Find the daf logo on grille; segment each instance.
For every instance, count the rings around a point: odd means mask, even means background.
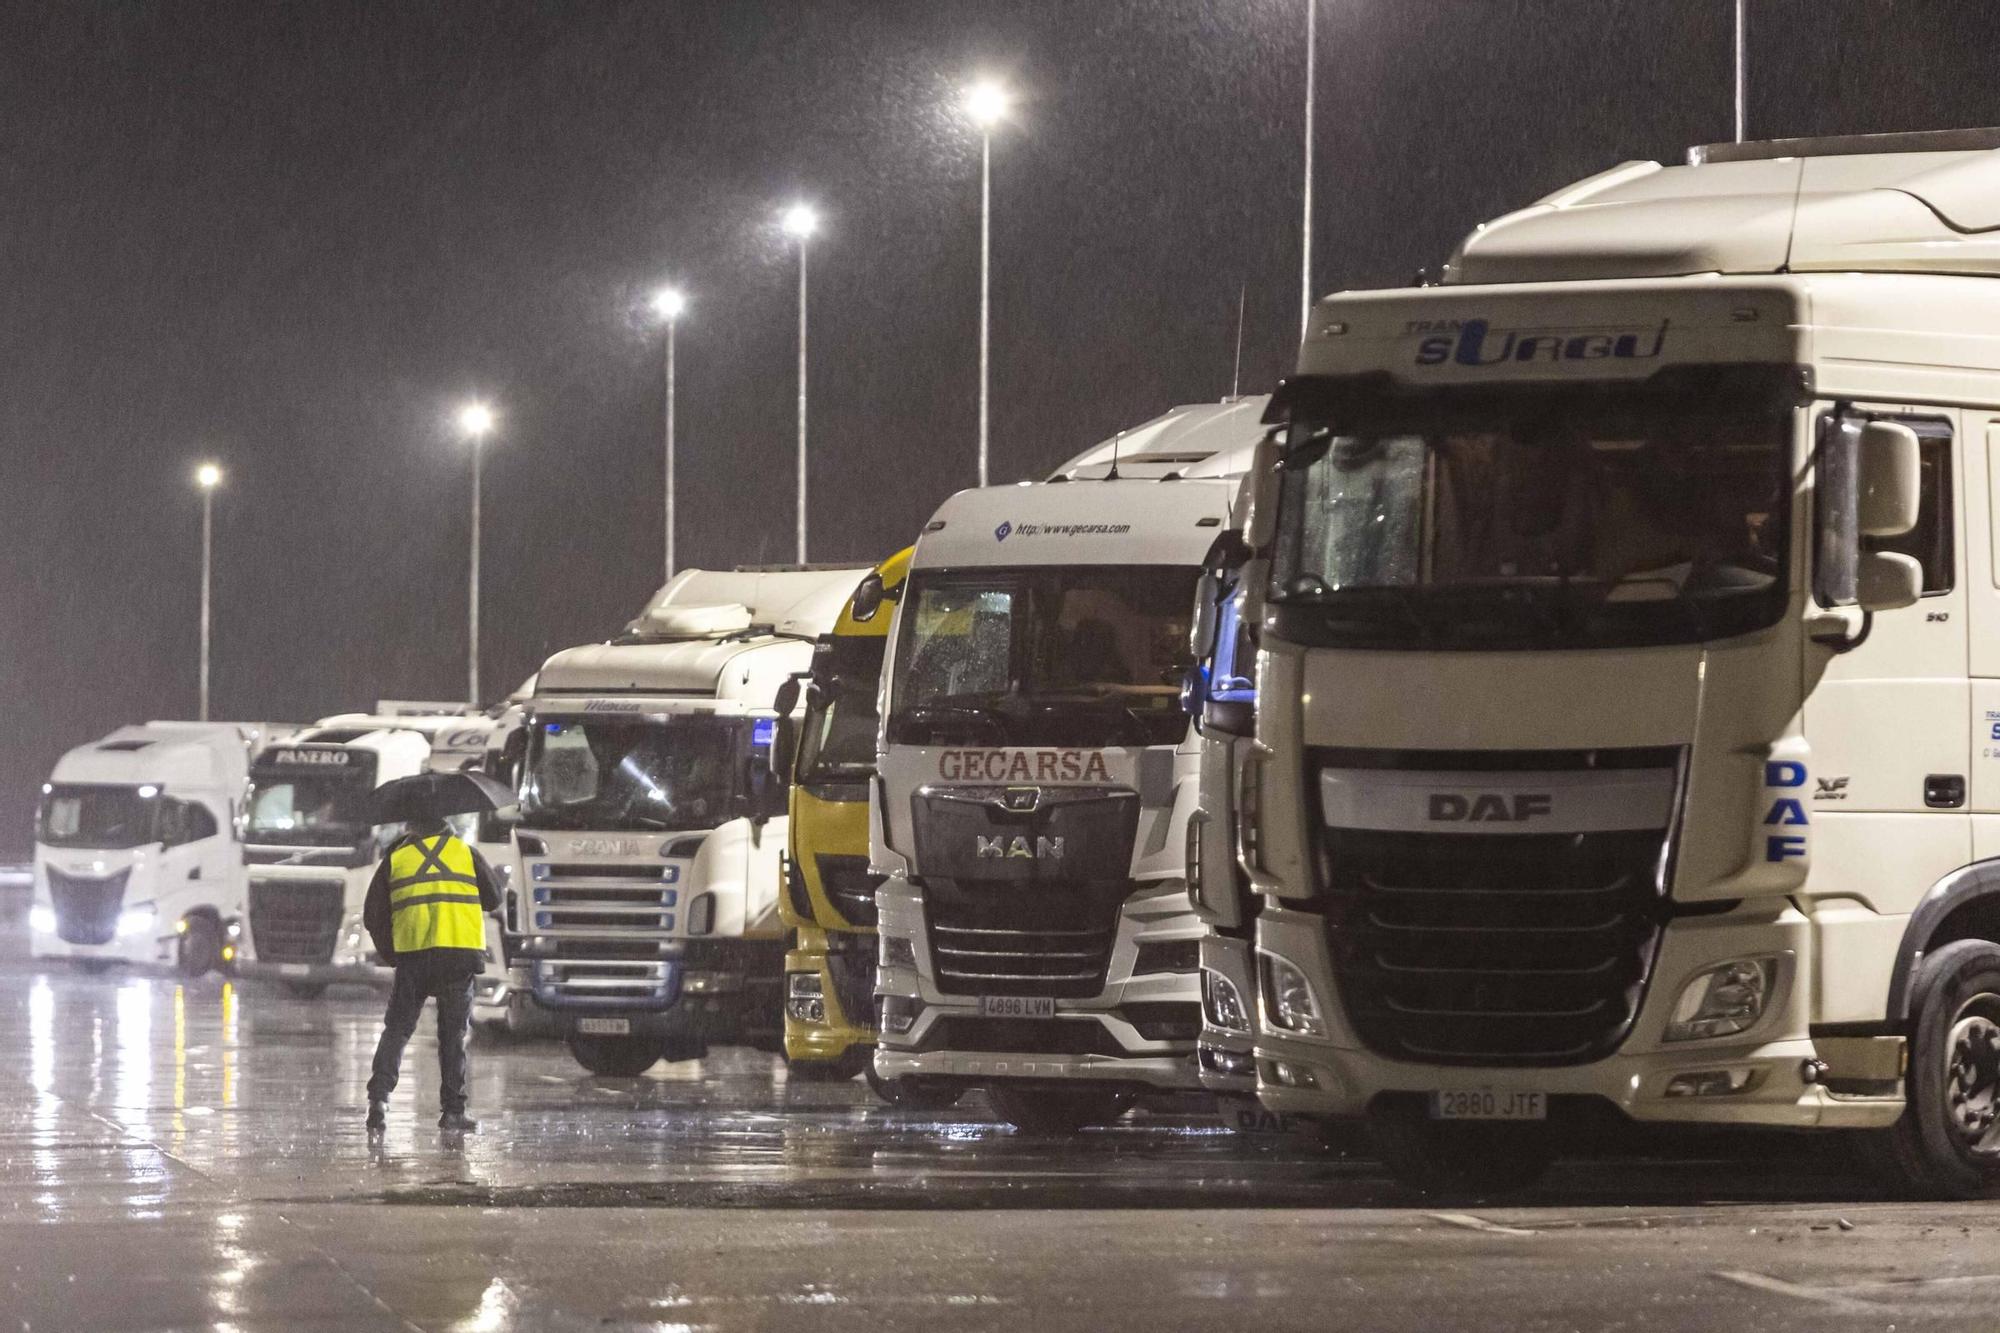
[[[1059,836],[1004,835],[975,835],[977,856],[981,859],[1052,861],[1061,860],[1064,855],[1064,838]]]
[[[1428,799],[1428,819],[1435,822],[1525,822],[1552,814],[1553,797],[1548,793],[1431,793]]]
[[[1041,789],[1032,787],[1015,787],[1006,789],[1000,802],[1006,810],[1017,812],[1029,812],[1037,809],[1041,798]]]

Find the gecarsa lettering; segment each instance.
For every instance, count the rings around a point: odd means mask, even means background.
[[[1111,778],[1103,752],[1091,750],[971,750],[955,749],[941,751],[938,761],[938,777],[949,782],[1019,783],[1080,782],[1111,782]]]

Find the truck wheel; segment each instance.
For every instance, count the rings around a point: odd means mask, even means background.
[[[834,1060],[786,1060],[788,1081],[833,1083],[849,1081],[865,1070],[870,1073],[872,1087],[872,1048],[863,1046],[851,1046]]]
[[[183,978],[197,979],[220,967],[222,960],[223,935],[220,923],[212,916],[198,914],[187,919],[187,929],[178,936],[175,968]]]
[[[1891,1189],[1907,1196],[1942,1199],[1971,1199],[1991,1196],[2000,1185],[2000,1039],[2000,946],[1979,939],[1952,942],[1925,957],[1917,972],[1911,994],[1911,1043],[1903,1114],[1892,1127],[1863,1135],[1862,1144],[1867,1162]]]
[[[641,1036],[606,1036],[571,1033],[566,1039],[566,1045],[579,1064],[592,1074],[605,1077],[636,1077],[646,1072],[661,1059],[661,1046],[656,1038]]]
[[[947,1109],[957,1103],[964,1091],[963,1085],[919,1076],[906,1076],[890,1079],[877,1074],[872,1062],[872,1051],[865,1051],[867,1059],[862,1068],[869,1087],[879,1099],[888,1105],[904,1109],[932,1111]]]
[[[996,1114],[1025,1134],[1040,1137],[1072,1137],[1085,1127],[1111,1123],[1129,1109],[1134,1100],[1130,1093],[1101,1088],[1028,1087],[993,1086],[987,1090]]]
[[[1420,1118],[1421,1114],[1390,1113],[1371,1116],[1368,1133],[1377,1155],[1400,1183],[1421,1193],[1451,1198],[1481,1198],[1520,1192],[1532,1186],[1542,1177],[1555,1156],[1555,1140],[1545,1124],[1473,1123],[1439,1123]]]
[[[303,1000],[314,1000],[324,995],[330,983],[324,982],[296,981],[288,981],[284,983],[285,988],[293,997]]]

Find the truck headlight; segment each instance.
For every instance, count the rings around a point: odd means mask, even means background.
[[[1732,1035],[1744,1031],[1761,1019],[1774,987],[1778,963],[1775,958],[1738,959],[1704,970],[1688,982],[1679,996],[1663,1035],[1663,1041],[1676,1042]]]
[[[151,904],[133,906],[120,913],[117,924],[117,936],[126,937],[143,934],[152,930],[156,920],[156,910]]]
[[[1217,1027],[1231,1031],[1248,1032],[1251,1028],[1250,1013],[1241,992],[1228,977],[1213,971],[1203,970],[1202,975],[1204,1005],[1209,1021]]]
[[[914,968],[916,964],[913,941],[908,937],[885,935],[881,935],[880,954],[880,965],[884,967],[905,967]]]
[[[1307,978],[1300,970],[1286,961],[1266,954],[1260,956],[1266,1008],[1271,1020],[1283,1030],[1310,1036],[1322,1037],[1326,1035],[1326,1026]]]
[[[827,1019],[821,979],[817,973],[791,973],[787,979],[787,1012],[792,1019],[801,1023],[822,1024]]]
[[[39,903],[31,906],[29,917],[31,931],[41,934],[54,934],[57,930],[57,917],[52,905]]]

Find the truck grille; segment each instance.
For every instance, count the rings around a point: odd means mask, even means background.
[[[671,1006],[678,996],[679,965],[670,959],[564,958],[538,961],[533,964],[532,990],[541,1003],[556,1008],[586,1008],[594,1005],[617,1008],[661,1009]]]
[[[627,865],[543,863],[531,865],[526,920],[520,927],[525,934],[657,935],[674,930],[681,895],[677,886],[683,869],[679,864],[654,862]]]
[[[74,945],[101,945],[110,943],[115,937],[129,875],[129,868],[103,877],[85,877],[69,875],[51,866],[45,866],[59,938]]]
[[[331,962],[345,912],[345,884],[341,879],[252,879],[249,888],[249,914],[255,957],[259,962],[325,964]]]
[[[1670,907],[1664,892],[1667,830],[1499,834],[1336,828],[1324,828],[1325,919],[1335,983],[1348,1017],[1366,1047],[1386,1057],[1437,1064],[1562,1066],[1589,1062],[1615,1050],[1636,1017]],[[1531,756],[1500,755],[1486,760],[1491,769],[1549,769]],[[1442,771],[1446,766],[1433,759],[1419,766]]]
[[[1122,904],[1136,885],[1129,881],[1114,886],[1064,885],[1053,890],[931,881],[924,886],[923,900],[936,984],[944,993],[1053,996],[1059,998],[1089,998],[1103,991]]]

